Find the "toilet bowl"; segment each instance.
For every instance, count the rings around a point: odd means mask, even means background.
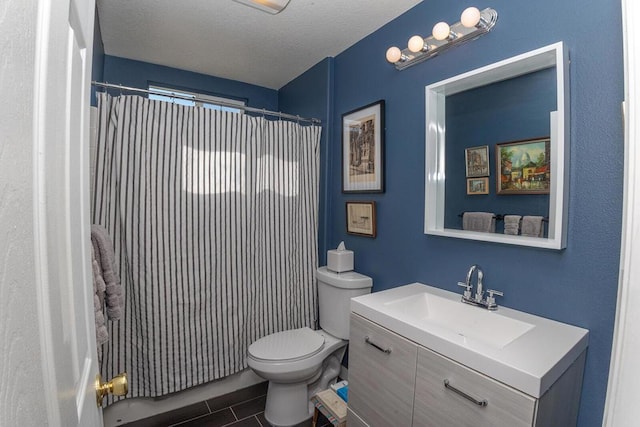
[[[313,330],[307,327],[279,332],[260,338],[249,346],[247,361],[250,368],[259,376],[269,381],[264,417],[272,425],[278,427],[294,426],[310,418],[314,409],[309,399],[318,392],[324,390],[337,379],[348,342],[349,332],[350,298],[369,293],[372,286],[372,278],[353,272],[334,273],[321,266],[316,272],[321,330]]]
[[[314,331],[307,327],[269,335],[255,342],[249,348],[247,363],[256,374],[269,381],[265,411],[265,417],[270,424],[277,427],[295,425],[310,417],[312,408],[309,399],[317,392],[327,388],[338,377],[342,359],[346,350],[347,341],[334,337],[322,330]]]

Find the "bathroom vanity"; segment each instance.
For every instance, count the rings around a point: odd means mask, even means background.
[[[350,340],[348,426],[357,426],[567,426],[576,424],[588,336],[587,330],[502,307],[493,312],[461,303],[459,294],[416,283],[352,299],[352,307]]]

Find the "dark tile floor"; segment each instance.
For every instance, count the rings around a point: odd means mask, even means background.
[[[210,427],[269,427],[270,425],[264,417],[267,387],[268,383],[264,382],[238,391],[181,408],[165,413],[123,425],[127,427],[168,427],[172,426],[189,427],[197,426]],[[324,416],[320,415],[318,426],[322,427],[332,425]],[[310,420],[295,427],[311,427],[311,420]]]

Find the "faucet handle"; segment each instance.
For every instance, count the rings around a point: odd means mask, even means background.
[[[457,285],[465,288],[464,294],[463,294],[466,299],[471,299],[471,293],[472,285],[471,283],[459,282],[458,281]]]
[[[486,299],[487,308],[491,310],[493,310],[497,309],[497,306],[494,295],[500,296],[504,296],[503,292],[495,290],[487,289],[487,293],[489,294]]]

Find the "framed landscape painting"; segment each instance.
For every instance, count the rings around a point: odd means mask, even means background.
[[[496,174],[497,194],[501,195],[514,194],[549,194],[551,181],[550,170],[550,137],[496,144]]]

